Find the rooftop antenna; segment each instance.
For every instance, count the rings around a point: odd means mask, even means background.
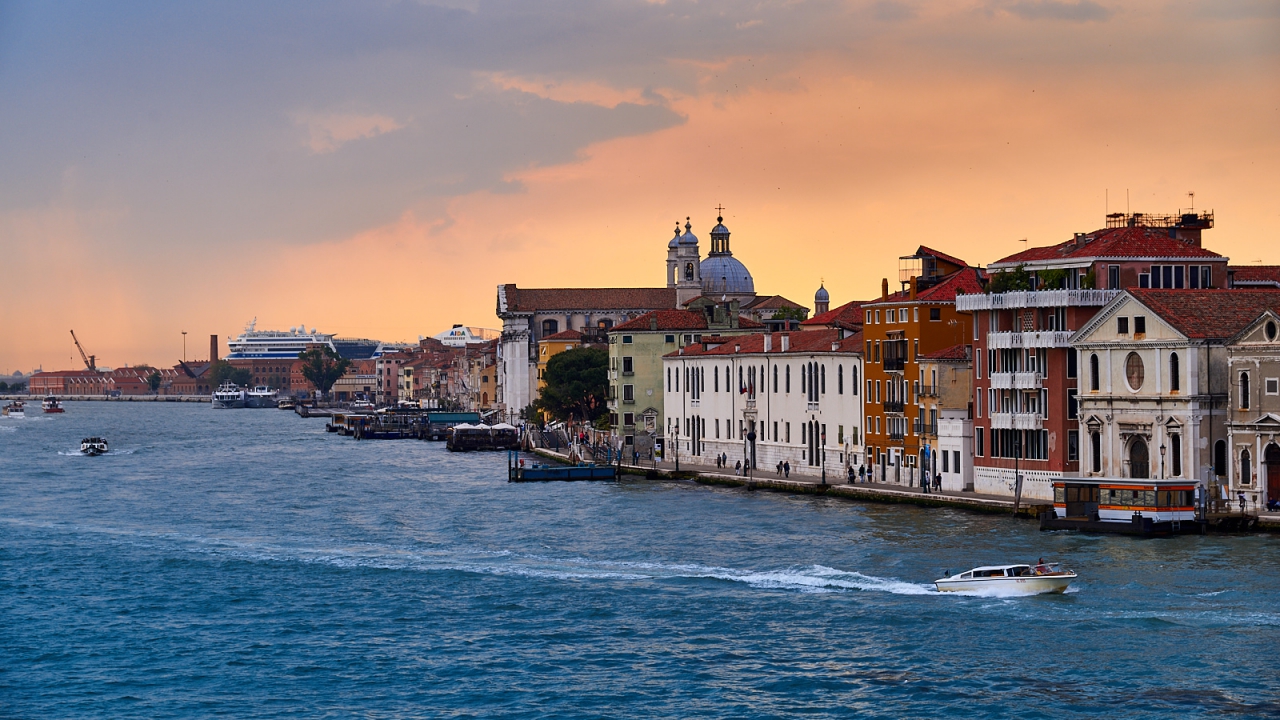
[[[1194,199],[1195,195],[1194,191],[1190,191],[1187,193],[1190,199],[1190,205],[1191,205],[1190,209],[1194,212]]]

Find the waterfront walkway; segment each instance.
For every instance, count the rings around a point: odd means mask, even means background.
[[[843,476],[828,475],[828,483],[823,486],[821,477],[793,474],[789,477],[783,477],[770,470],[755,473],[750,477],[735,474],[732,470],[723,470],[702,465],[682,465],[677,473],[674,463],[660,461],[621,465],[622,474],[631,475],[684,478],[707,484],[798,493],[819,494],[864,501],[899,503],[940,507],[953,507],[988,513],[1011,514],[1014,504],[1011,498],[964,492],[947,491],[926,493],[918,488],[892,484],[870,483],[848,484]],[[1046,501],[1024,499],[1018,513],[1021,517],[1038,518],[1039,513],[1051,507]],[[536,453],[561,462],[568,462],[567,452],[537,449]]]

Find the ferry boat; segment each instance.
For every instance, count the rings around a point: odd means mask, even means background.
[[[277,405],[278,409],[285,410],[294,410],[297,406],[297,401],[295,398],[287,397],[288,398],[279,399]]]
[[[1064,478],[1054,482],[1054,512],[1041,515],[1041,530],[1070,529],[1097,532],[1148,535],[1203,532],[1204,527],[1197,513],[1196,482],[1185,478],[1166,480],[1123,478]]]
[[[63,413],[64,409],[58,399],[54,396],[47,396],[42,403],[43,413]]]
[[[25,403],[20,400],[15,400],[3,408],[2,414],[6,416],[18,416],[25,417]]]
[[[212,407],[216,409],[225,409],[242,408],[246,407],[247,394],[245,390],[230,382],[226,382],[219,387],[212,395]]]
[[[260,386],[255,387],[247,392],[245,407],[254,408],[272,408],[277,407],[278,391],[272,389],[266,386]]]
[[[85,438],[82,441],[80,451],[87,456],[98,456],[108,452],[108,444],[106,439],[97,436]]]
[[[965,572],[935,581],[936,588],[941,592],[969,592],[1022,595],[1031,595],[1064,592],[1077,576],[1073,571],[1062,569],[1058,563],[1033,565],[1020,564],[977,567]]]

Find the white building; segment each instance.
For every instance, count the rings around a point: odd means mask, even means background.
[[[672,460],[677,449],[681,464],[715,465],[717,455],[726,454],[729,467],[751,461],[757,474],[774,473],[779,463],[788,462],[793,473],[818,477],[825,466],[828,482],[844,482],[849,468],[864,463],[862,423],[865,408],[859,390],[863,373],[862,336],[837,329],[805,332],[760,334],[735,337],[709,337],[664,357],[667,460]]]

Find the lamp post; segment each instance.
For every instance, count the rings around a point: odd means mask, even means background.
[[[186,341],[187,331],[183,330],[181,333],[183,337],[183,361],[185,364],[186,358]]]
[[[675,472],[679,473],[679,422],[677,422],[673,432],[674,437],[673,438],[675,468]]]
[[[825,449],[826,443],[826,433],[824,428],[820,435],[821,446],[820,449],[820,461],[822,465],[821,471],[822,477],[821,485],[826,485]]]
[[[1167,450],[1166,446],[1163,441],[1159,449],[1161,458],[1161,467],[1160,478],[1161,480],[1165,479],[1165,459]]]

